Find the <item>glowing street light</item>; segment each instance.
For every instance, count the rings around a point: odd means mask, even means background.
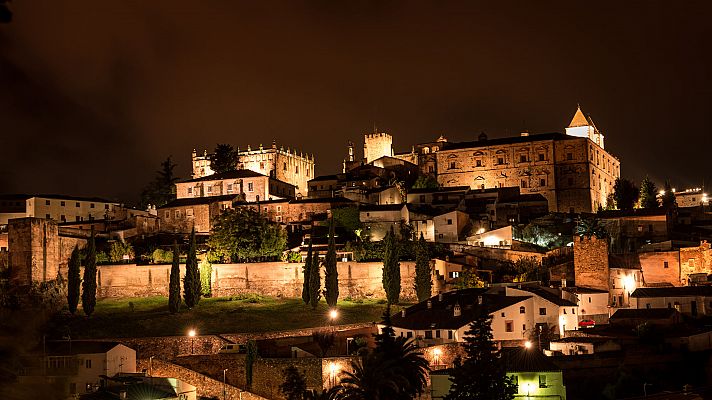
[[[329,317],[332,322],[337,318],[338,318],[338,311],[335,309],[331,309],[329,313]]]
[[[524,347],[527,349],[531,349],[532,347],[532,343],[531,341],[527,341],[524,343]]]
[[[191,329],[188,331],[188,335],[191,339],[191,355],[193,354],[194,350],[194,338],[196,335],[196,331],[195,329]]]
[[[442,350],[439,348],[435,348],[433,351],[433,364],[435,365],[439,365],[440,363],[440,357],[442,353]]]

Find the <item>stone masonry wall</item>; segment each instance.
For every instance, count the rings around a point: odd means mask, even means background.
[[[184,367],[154,358],[153,360],[143,359],[138,360],[138,369],[143,370],[150,371],[153,376],[176,378],[196,387],[198,396],[218,398],[228,400],[268,400],[263,397],[257,395],[253,393],[241,390],[233,385],[225,384],[220,380],[213,379],[200,373]]]
[[[253,293],[262,295],[293,298],[300,297],[303,282],[302,263],[270,262],[268,263],[216,264],[212,265],[212,287],[214,296],[225,296]],[[98,266],[98,296],[103,298],[108,297],[143,297],[161,295],[167,295],[170,270],[170,265],[151,265],[147,266],[127,265]],[[385,298],[385,293],[382,286],[382,263],[376,262],[369,263],[339,262],[337,268],[339,275],[339,286],[340,298],[365,299],[372,298],[376,299]],[[415,262],[403,261],[401,265],[401,299],[412,300],[416,298],[414,290]],[[184,267],[181,267],[181,276],[184,276]],[[322,269],[322,284],[324,282]]]
[[[577,286],[587,287],[609,291],[609,286],[608,240],[604,239],[599,239],[594,236],[590,238],[584,237],[574,236],[574,279]]]

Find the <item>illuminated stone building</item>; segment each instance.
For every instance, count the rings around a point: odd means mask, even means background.
[[[306,196],[308,192],[307,182],[314,177],[314,169],[315,163],[313,155],[307,154],[291,149],[277,148],[275,141],[270,148],[264,148],[261,144],[258,149],[253,149],[248,145],[246,150],[237,149],[236,166],[238,170],[250,170],[290,184],[295,186],[297,196]],[[210,166],[210,155],[205,150],[203,155],[198,155],[194,149],[192,156],[192,163],[193,167],[192,178],[195,179],[204,177],[214,173]]]
[[[530,134],[526,132],[517,137],[490,139],[483,133],[476,142],[446,143],[436,152],[437,162],[436,168],[438,183],[443,187],[468,186],[473,189],[483,189],[518,186],[522,194],[540,194],[547,199],[550,212],[593,212],[606,204],[607,196],[612,193],[615,181],[620,175],[620,161],[604,149],[604,136],[587,116],[578,108],[565,133]]]

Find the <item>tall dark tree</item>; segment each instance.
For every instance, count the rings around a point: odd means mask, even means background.
[[[338,282],[337,259],[335,241],[335,225],[332,217],[330,220],[329,230],[328,249],[325,258],[325,281],[324,296],[329,307],[334,307],[337,305],[339,294]]]
[[[638,199],[639,191],[632,181],[624,178],[619,178],[615,180],[614,189],[614,197],[618,210],[625,210],[629,211],[633,209]]]
[[[665,180],[664,193],[662,196],[662,207],[667,209],[676,208],[677,206],[675,194],[669,181]]]
[[[312,266],[313,262],[312,260],[313,256],[312,251],[312,239],[309,240],[307,255],[303,269],[303,280],[302,299],[308,306],[310,303],[310,298],[311,294],[310,287],[310,281],[311,277],[310,270]]]
[[[310,304],[314,310],[317,307],[321,297],[321,287],[320,266],[319,253],[315,252],[312,258],[312,263],[309,269],[310,276],[309,277],[309,290]]]
[[[169,298],[168,300],[170,313],[174,314],[179,311],[181,302],[180,287],[180,264],[179,266],[180,253],[178,244],[174,241],[173,250],[173,256],[169,282]]]
[[[213,152],[210,156],[210,165],[212,170],[216,173],[223,173],[236,170],[237,154],[234,148],[228,144],[218,144]]]
[[[176,165],[170,156],[162,162],[160,170],[156,171],[156,176],[142,191],[140,204],[141,208],[146,208],[149,204],[158,207],[166,204],[176,198],[175,191],[175,183],[179,180],[174,174],[174,169]]]
[[[306,390],[306,383],[304,375],[294,366],[290,366],[283,370],[284,380],[282,384],[280,384],[279,389],[285,400],[303,400]]]
[[[398,304],[401,288],[400,266],[399,259],[399,249],[397,239],[396,239],[393,227],[391,229],[386,235],[384,239],[383,276],[382,281],[388,304]]]
[[[97,276],[96,259],[96,252],[95,237],[93,227],[92,228],[84,263],[84,272],[82,284],[82,305],[84,313],[89,316],[93,313],[96,303]]]
[[[186,270],[184,280],[184,301],[187,307],[190,309],[197,305],[199,302],[201,294],[201,284],[197,258],[197,249],[195,231],[194,227],[191,232],[189,247],[186,262]]]
[[[278,224],[271,222],[258,212],[250,208],[236,207],[222,212],[212,220],[213,224],[212,231],[208,243],[212,252],[227,261],[237,262],[272,259],[280,257],[286,247],[287,239],[286,231]]]
[[[80,287],[81,283],[80,270],[81,261],[80,252],[78,246],[75,246],[71,254],[68,266],[67,294],[67,298],[69,311],[73,314],[76,312],[80,297]]]
[[[422,231],[420,237],[415,246],[415,290],[419,301],[423,301],[429,298],[432,293],[432,276],[430,266],[430,257],[427,243],[424,238]]]
[[[656,185],[646,176],[641,183],[639,197],[639,203],[641,208],[648,209],[658,208],[659,204],[657,199],[658,191]]]
[[[518,387],[507,375],[498,350],[493,342],[491,327],[492,318],[484,307],[479,307],[479,313],[466,332],[464,338],[465,342],[464,347],[467,357],[462,364],[456,366],[451,373],[452,386],[449,393],[444,399],[449,400],[468,400],[472,399],[485,400],[506,400],[513,399]]]

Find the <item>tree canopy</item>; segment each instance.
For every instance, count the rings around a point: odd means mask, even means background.
[[[286,247],[287,235],[284,229],[278,224],[270,222],[255,210],[245,207],[239,207],[225,210],[213,219],[213,230],[208,243],[212,253],[225,261],[240,262],[263,261],[279,258]]]
[[[421,231],[420,239],[415,244],[416,263],[415,268],[416,277],[415,275],[415,290],[419,301],[423,301],[429,298],[432,293],[432,276],[430,266],[430,257],[428,247],[423,235]]]
[[[227,144],[217,144],[217,145],[213,153],[209,156],[211,161],[210,165],[212,170],[217,174],[236,170],[237,153],[231,145]]]
[[[664,193],[662,196],[662,206],[667,209],[677,207],[676,199],[670,182],[666,180],[664,187]]]
[[[440,186],[434,176],[427,174],[429,175],[419,175],[412,187],[412,189],[436,189]]]
[[[383,272],[382,281],[387,300],[389,304],[398,304],[401,288],[400,266],[399,259],[399,245],[392,226],[391,229],[386,235],[383,241],[385,246],[383,261]]]
[[[140,207],[145,209],[150,204],[159,207],[175,199],[175,183],[179,180],[174,174],[175,165],[170,156],[162,162],[160,170],[156,171],[154,179],[142,191],[141,196]]]
[[[632,181],[624,178],[619,178],[615,181],[614,188],[614,197],[616,205],[619,210],[633,210],[639,196],[639,190]]]
[[[640,188],[639,199],[640,207],[646,209],[658,208],[659,204],[657,199],[658,191],[656,185],[646,176],[642,182]]]

